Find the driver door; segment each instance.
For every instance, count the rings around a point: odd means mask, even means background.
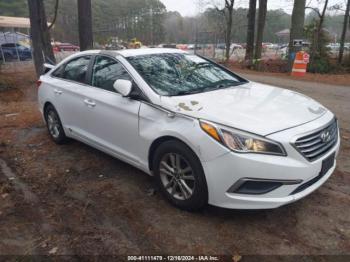
[[[122,97],[113,87],[114,82],[119,79],[132,80],[132,78],[119,61],[109,56],[97,55],[93,64],[91,74],[91,88],[86,92],[83,100],[86,112],[86,121],[83,128],[88,133],[90,138],[96,146],[115,155],[124,160],[132,163],[138,165],[137,152],[137,146],[139,141],[138,124],[138,115],[141,102],[128,98]]]

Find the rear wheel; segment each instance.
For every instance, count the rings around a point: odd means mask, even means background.
[[[68,139],[65,134],[61,121],[57,112],[53,106],[52,105],[48,105],[45,110],[45,118],[47,126],[47,128],[51,137],[55,143],[60,144],[64,144]]]
[[[202,208],[208,203],[208,197],[207,186],[202,166],[198,158],[190,148],[181,142],[173,140],[175,141],[168,141],[160,145],[157,149],[154,156],[153,168],[157,184],[164,196],[174,205],[182,209],[189,210],[197,210]]]
[[[4,56],[4,57],[6,61],[10,61],[15,60],[15,57],[13,55],[9,53],[5,53]]]

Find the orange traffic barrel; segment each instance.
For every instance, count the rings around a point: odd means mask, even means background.
[[[303,76],[306,74],[307,66],[308,62],[309,64],[309,56],[306,52],[302,51],[298,52],[297,51],[295,58],[292,71],[292,76]]]

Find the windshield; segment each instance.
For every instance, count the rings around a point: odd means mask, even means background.
[[[213,63],[195,55],[175,53],[158,54],[130,57],[127,59],[131,64],[151,87],[160,95],[171,96],[184,95],[205,92],[238,85],[246,83],[244,80],[225,70]]]

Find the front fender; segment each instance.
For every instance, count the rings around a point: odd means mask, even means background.
[[[170,117],[167,112],[142,102],[139,115],[139,134],[142,141],[145,141],[142,154],[148,158],[148,152],[153,142],[162,137],[174,137],[183,142],[193,150],[201,161],[202,162],[210,161],[219,157],[229,152],[227,148],[223,146],[205,133],[200,127],[198,119],[193,118],[176,114]]]

